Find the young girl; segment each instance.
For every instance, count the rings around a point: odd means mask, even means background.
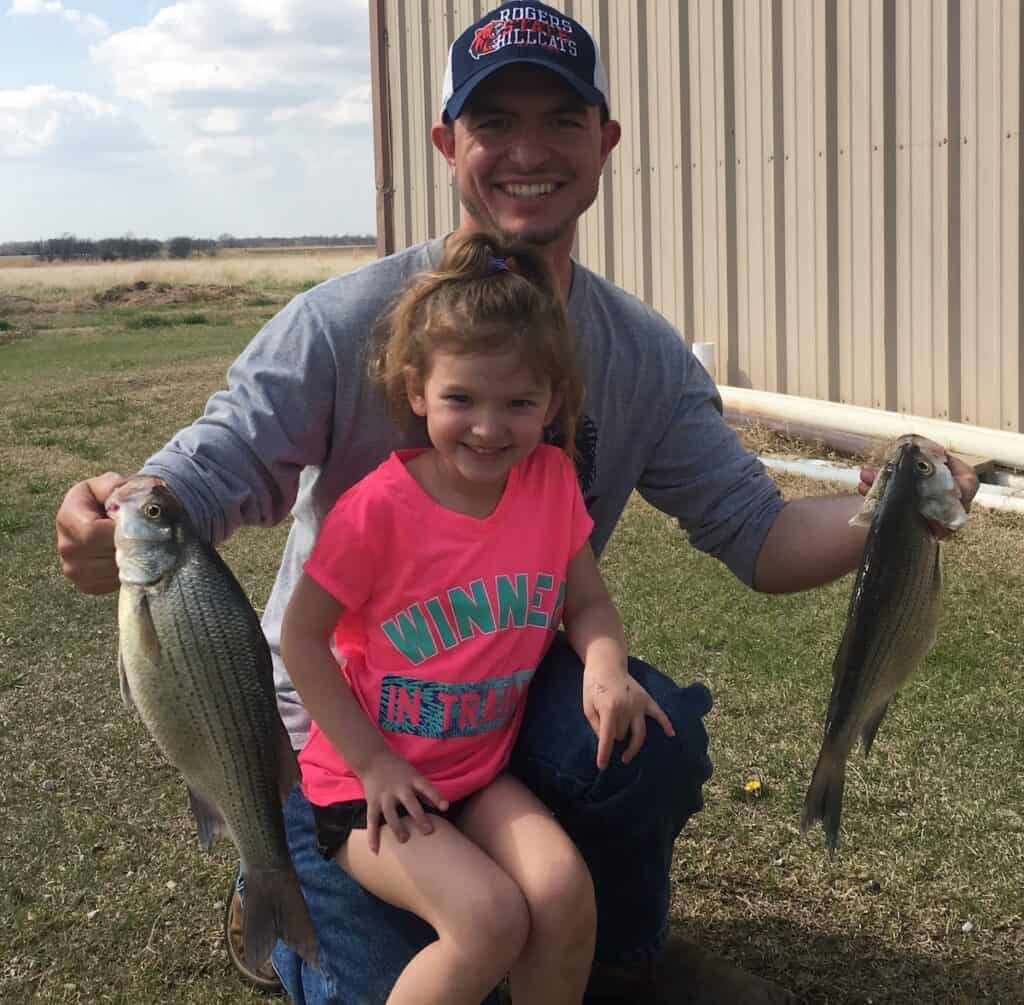
[[[300,758],[304,792],[314,807],[321,850],[373,894],[426,920],[438,938],[412,959],[393,988],[388,1003],[477,1005],[507,972],[517,1004],[581,1002],[592,962],[596,926],[592,880],[572,842],[538,799],[504,771],[520,725],[528,684],[561,623],[584,664],[582,707],[597,736],[597,765],[608,765],[614,740],[631,737],[622,758],[629,761],[644,741],[646,714],[672,734],[667,715],[629,675],[623,631],[587,540],[591,527],[569,455],[541,441],[551,427],[570,445],[583,395],[573,336],[558,292],[543,260],[525,246],[503,249],[481,234],[454,241],[438,271],[417,278],[389,313],[374,368],[398,414],[425,422],[430,448],[399,451],[341,497],[325,521],[283,619],[281,653],[315,724]]]

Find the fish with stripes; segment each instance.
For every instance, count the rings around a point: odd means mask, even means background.
[[[208,850],[216,834],[229,835],[239,852],[245,892],[243,942],[247,961],[256,967],[266,961],[279,937],[316,966],[317,937],[289,855],[281,805],[298,776],[297,761],[276,708],[270,651],[257,616],[240,584],[217,552],[199,536],[176,497],[157,479],[138,475],[117,488],[106,501],[106,511],[115,524],[115,553],[120,583],[118,614],[120,688],[125,704],[135,708],[164,756],[184,776],[201,846]]]
[[[821,820],[830,852],[837,847],[848,756],[858,737],[867,756],[891,699],[923,661],[934,641],[941,608],[941,545],[933,530],[934,524],[955,531],[968,520],[960,492],[943,455],[926,439],[912,434],[900,437],[888,450],[885,462],[851,525],[869,527],[851,597],[843,637],[834,661],[832,688],[821,749],[805,799],[801,821],[801,832]]]

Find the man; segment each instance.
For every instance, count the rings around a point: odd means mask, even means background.
[[[671,326],[647,306],[570,260],[577,220],[596,197],[602,166],[620,139],[620,125],[609,117],[607,80],[593,41],[583,25],[542,4],[497,8],[464,31],[449,51],[442,116],[430,137],[452,171],[462,204],[459,232],[484,230],[536,243],[557,274],[580,339],[587,375],[586,417],[577,441],[579,476],[595,527],[591,542],[599,554],[634,488],[681,523],[695,546],[717,556],[754,589],[775,592],[818,586],[856,567],[865,535],[846,523],[859,504],[856,496],[782,502],[771,480],[723,422],[716,389]],[[216,544],[242,524],[274,525],[292,511],[295,521],[263,623],[275,657],[279,705],[296,747],[304,741],[309,721],[277,657],[281,614],[321,521],[338,495],[404,443],[388,420],[381,396],[364,378],[363,345],[376,317],[411,275],[439,262],[442,239],[388,257],[301,295],[268,323],[229,371],[227,390],[212,397],[204,415],[146,463],[143,471],[163,478],[204,533]],[[702,720],[711,700],[702,684],[680,689],[653,668],[634,660],[630,669],[674,720],[675,739],[653,729],[635,761],[596,772],[594,738],[580,711],[580,666],[566,645],[556,645],[537,672],[510,769],[545,799],[579,846],[595,879],[599,941],[587,1001],[733,1003],[791,1002],[790,994],[689,943],[668,929],[669,871],[674,841],[690,815],[702,807],[701,785],[711,775]],[[296,788],[285,808],[291,851],[320,939],[321,971],[312,971],[280,943],[273,960],[294,1003],[382,1002],[407,960],[434,936],[424,923],[369,896],[317,852],[310,806]],[[73,486],[56,517],[64,573],[88,593],[116,588],[111,526],[101,504],[121,477],[109,474]],[[978,486],[972,470],[949,458],[967,504]]]

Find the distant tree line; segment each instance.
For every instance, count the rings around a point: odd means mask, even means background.
[[[165,241],[127,236],[96,240],[82,239],[70,234],[64,234],[59,237],[38,241],[0,243],[0,256],[31,256],[44,261],[100,260],[105,261],[156,259],[161,257],[184,259],[197,255],[214,256],[219,249],[292,247],[313,245],[326,246],[375,245],[374,235],[357,235],[307,236],[291,238],[263,237],[237,238],[229,234],[222,234],[216,240],[177,236]]]
[[[277,237],[236,237],[228,233],[222,233],[217,239],[217,245],[222,248],[292,247],[313,246],[363,246],[376,244],[376,237],[372,234],[310,235],[289,238]]]

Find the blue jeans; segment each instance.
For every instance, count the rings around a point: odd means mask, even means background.
[[[630,660],[630,672],[665,709],[677,733],[670,739],[653,720],[647,719],[647,738],[640,752],[629,765],[622,765],[620,743],[607,770],[596,769],[596,739],[581,710],[581,663],[563,636],[559,636],[532,680],[524,722],[508,769],[545,801],[580,849],[594,879],[598,914],[596,959],[607,964],[639,963],[656,957],[668,936],[669,873],[674,842],[689,817],[703,807],[702,786],[712,773],[702,717],[711,709],[711,694],[702,683],[681,688],[645,662]],[[436,937],[432,928],[416,916],[392,906],[367,893],[333,861],[325,861],[318,852],[312,810],[297,786],[286,803],[285,819],[291,853],[320,942],[320,970],[311,969],[288,947],[279,941],[272,960],[294,1005],[379,1005],[385,1001],[399,973],[413,955]]]

